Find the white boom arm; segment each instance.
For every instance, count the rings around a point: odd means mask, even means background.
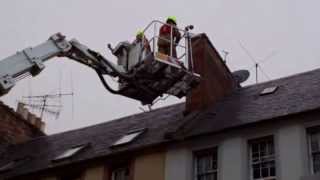
[[[15,82],[29,75],[35,76],[41,72],[44,68],[44,62],[54,57],[67,57],[92,68],[96,71],[103,85],[109,92],[138,100],[143,104],[152,104],[156,98],[165,94],[170,94],[180,98],[186,95],[190,89],[196,86],[200,81],[200,76],[194,73],[190,72],[185,68],[175,64],[170,63],[166,60],[158,59],[154,52],[149,52],[142,60],[142,54],[144,47],[142,43],[131,44],[121,43],[111,52],[118,57],[118,66],[116,65],[103,57],[103,56],[75,40],[68,41],[62,34],[58,33],[49,38],[46,42],[32,48],[28,48],[21,51],[0,61],[0,97],[8,92],[15,84]],[[118,78],[118,89],[114,89],[109,86],[103,75],[107,75]],[[119,62],[127,62],[123,64]]]
[[[47,41],[37,46],[31,48],[27,48],[19,52],[0,61],[0,96],[6,94],[15,84],[15,82],[25,77],[30,74],[33,76],[35,76],[41,72],[45,67],[43,63],[48,60],[54,57],[67,57],[76,61],[80,63],[84,64],[93,68],[97,71],[102,74],[107,74],[112,76],[116,76],[120,73],[124,73],[124,71],[121,67],[116,65],[111,62],[105,60],[97,59],[97,57],[99,54],[91,50],[85,46],[81,44],[76,40],[67,41],[63,35],[58,33],[49,38]]]

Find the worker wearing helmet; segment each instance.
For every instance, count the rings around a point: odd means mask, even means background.
[[[181,35],[178,29],[177,28],[177,22],[176,17],[172,16],[169,16],[166,21],[166,24],[162,25],[159,32],[158,46],[158,50],[159,52],[170,56],[170,54],[171,42],[172,44],[172,54],[171,56],[177,58],[176,46],[177,46],[181,38]],[[172,40],[171,37],[171,29],[172,31]]]
[[[139,31],[136,33],[136,38],[133,43],[133,44],[142,43],[143,43],[144,48],[147,52],[151,52],[151,48],[148,40],[144,34],[145,33],[141,30],[137,30]]]

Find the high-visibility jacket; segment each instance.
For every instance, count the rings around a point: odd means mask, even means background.
[[[170,42],[174,43],[176,43],[172,45],[175,46],[175,44],[178,44],[181,38],[181,35],[178,29],[167,24],[165,24],[161,26],[159,33],[158,46],[170,46]],[[171,41],[171,30],[173,30],[172,36],[173,38]]]
[[[143,37],[141,38],[136,37],[136,39],[131,43],[136,44],[142,42],[142,40],[143,38],[143,42],[142,45],[144,46],[145,50],[147,50],[149,53],[151,50],[151,48],[148,40],[144,34]]]

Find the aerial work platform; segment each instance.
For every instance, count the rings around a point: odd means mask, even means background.
[[[169,94],[175,96],[179,98],[184,97],[191,89],[197,85],[200,79],[200,76],[192,73],[181,67],[164,59],[162,59],[151,53],[139,64],[132,70],[135,75],[135,79],[133,81],[121,83],[119,89],[119,94],[132,98],[136,99],[142,102],[142,104],[150,104],[160,95],[165,94]]]
[[[115,49],[112,49],[113,54],[118,57],[118,65],[122,66],[128,73],[133,75],[134,77],[132,81],[120,80],[119,90],[119,94],[142,101],[142,104],[151,104],[158,97],[167,94],[175,96],[179,98],[186,96],[190,90],[199,84],[200,80],[200,76],[192,71],[192,63],[191,35],[187,30],[178,29],[184,35],[178,45],[166,39],[171,45],[171,48],[176,48],[179,56],[176,58],[172,56],[172,49],[170,54],[165,54],[158,52],[157,41],[161,38],[158,34],[161,25],[166,24],[159,21],[153,21],[143,30],[144,36],[149,44],[151,50],[148,51],[143,44],[144,40],[140,43],[134,44],[136,43],[123,42],[119,43]]]
[[[167,39],[161,39],[169,42],[171,50],[169,54],[165,54],[158,52],[157,42],[160,38],[158,34],[160,26],[166,24],[159,21],[152,21],[143,31],[144,36],[142,41],[136,41],[131,43],[127,41],[119,43],[115,48],[109,47],[114,55],[117,57],[117,64],[113,63],[97,52],[80,43],[78,40],[67,40],[65,36],[60,33],[54,34],[46,41],[32,48],[27,48],[0,61],[0,96],[9,92],[16,82],[30,75],[35,76],[39,74],[45,67],[44,62],[55,57],[66,57],[91,68],[96,71],[103,85],[109,92],[138,100],[144,105],[153,104],[156,98],[163,96],[165,94],[173,95],[179,98],[186,96],[191,89],[199,84],[200,80],[200,76],[193,72],[193,66],[191,42],[191,35],[188,28],[184,30],[178,29],[183,35],[179,43],[174,43]],[[105,75],[115,78],[118,84],[118,88],[111,87],[105,79]],[[172,52],[173,48],[177,49],[178,57],[173,57]],[[179,29],[170,25],[171,32],[173,28]]]

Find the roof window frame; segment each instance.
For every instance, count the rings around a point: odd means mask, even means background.
[[[53,159],[51,160],[54,162],[62,161],[68,159],[72,158],[78,154],[82,152],[86,149],[92,144],[89,143],[84,143],[86,144],[81,144],[73,146],[67,149],[58,155]],[[73,151],[75,152],[72,152]]]
[[[259,95],[262,96],[263,96],[275,93],[279,88],[279,86],[275,86],[277,85],[273,86],[270,86],[265,88],[261,91]]]
[[[115,141],[114,141],[110,147],[116,147],[126,145],[132,143],[134,141],[143,134],[147,131],[147,128],[140,128],[142,129],[138,129],[132,130],[127,133],[123,135]],[[133,135],[135,136],[130,136]]]

